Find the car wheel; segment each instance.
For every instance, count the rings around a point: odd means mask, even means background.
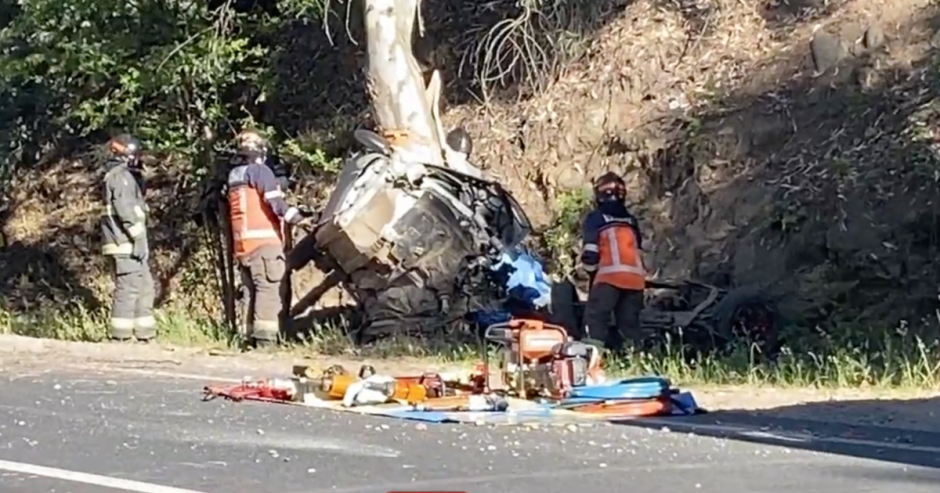
[[[771,299],[759,290],[745,287],[733,290],[726,294],[715,306],[712,311],[714,315],[716,336],[724,341],[726,345],[733,345],[741,343],[757,347],[764,356],[774,357],[779,349],[779,316],[775,305]]]

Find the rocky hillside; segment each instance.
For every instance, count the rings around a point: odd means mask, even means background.
[[[435,7],[425,17],[429,36],[416,47],[427,65],[443,68],[449,81],[446,120],[469,127],[482,165],[511,188],[539,226],[552,232],[541,244],[564,249],[557,239],[570,225],[572,199],[598,174],[612,168],[629,178],[632,205],[643,220],[662,275],[699,278],[724,285],[758,284],[778,295],[785,315],[808,337],[866,338],[902,327],[928,331],[936,325],[938,160],[934,148],[939,74],[937,8],[926,0],[855,0],[780,2],[756,0],[595,1],[570,9],[486,12],[474,1]],[[17,310],[30,309],[50,299],[96,305],[108,283],[90,243],[94,229],[92,160],[86,155],[47,157],[36,164],[19,167],[8,188],[12,191],[2,207],[4,302]],[[348,145],[348,130],[365,116],[355,34],[332,28],[330,46],[322,29],[295,21],[263,35],[278,46],[273,89],[254,113],[293,144],[295,160],[328,162]],[[189,163],[169,158],[153,166],[160,273],[165,301],[193,312],[212,313],[214,290],[202,233],[190,222],[196,180]],[[300,171],[310,200],[321,199],[329,177],[325,165]],[[316,274],[300,275],[298,291],[311,284]]]

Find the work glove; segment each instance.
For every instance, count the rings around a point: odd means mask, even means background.
[[[146,261],[149,257],[149,246],[147,241],[146,234],[134,240],[133,239],[133,244],[131,256],[134,259],[140,261]]]
[[[297,207],[299,214],[299,218],[295,224],[301,225],[299,224],[310,225],[316,223],[319,218],[319,215],[307,207]]]

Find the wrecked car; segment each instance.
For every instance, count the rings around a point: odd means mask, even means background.
[[[328,274],[326,285],[314,290],[321,293],[338,283],[351,294],[362,313],[357,338],[362,342],[396,332],[432,331],[471,312],[498,304],[505,291],[505,282],[499,280],[499,270],[493,268],[515,252],[531,230],[530,221],[516,200],[498,183],[466,174],[451,168],[402,162],[391,152],[385,138],[367,130],[356,130],[355,137],[364,149],[347,159],[313,233],[296,246],[299,251],[308,252],[319,269]]]

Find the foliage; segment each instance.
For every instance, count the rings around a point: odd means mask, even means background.
[[[570,273],[575,269],[577,262],[573,252],[579,251],[578,244],[580,240],[582,219],[590,207],[591,195],[587,190],[574,190],[560,193],[556,198],[555,215],[551,223],[542,234],[542,248],[548,252],[547,258],[554,259],[554,270],[561,273]]]
[[[519,86],[523,94],[537,94],[546,90],[571,62],[584,54],[592,33],[606,21],[618,7],[618,2],[607,0],[573,1],[556,0],[499,0],[485,3],[463,2],[461,17],[482,21],[482,25],[470,25],[460,33],[456,43],[463,53],[460,66],[469,68],[475,77],[475,82],[484,100],[490,100],[496,90]],[[501,19],[491,19],[491,12],[502,12]]]
[[[192,156],[213,133],[222,140],[239,125],[254,121],[269,94],[270,80],[267,59],[273,49],[265,43],[266,37],[283,19],[255,8],[247,12],[237,12],[233,2],[184,2],[177,0],[144,0],[130,3],[113,0],[25,0],[6,7],[8,21],[0,32],[0,145],[7,160],[2,166],[7,170],[15,161],[31,162],[54,147],[59,151],[75,140],[93,141],[118,131],[130,131],[140,136],[152,149]],[[323,14],[323,3],[298,0],[287,4],[286,14],[294,18]],[[196,159],[197,167],[206,165]]]

